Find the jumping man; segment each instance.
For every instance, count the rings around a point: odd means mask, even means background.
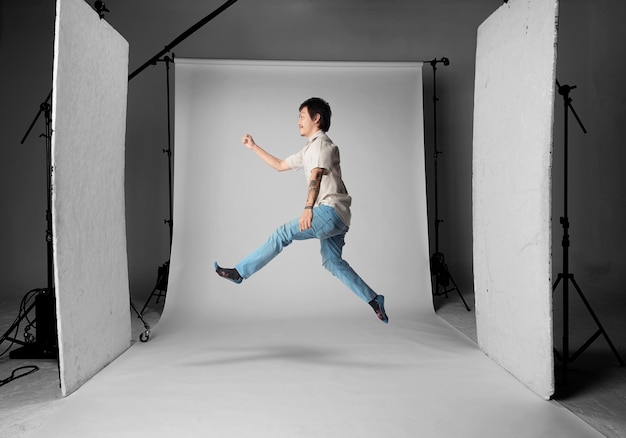
[[[264,244],[242,260],[233,268],[221,268],[216,261],[214,265],[218,275],[239,284],[266,265],[294,240],[302,240],[316,238],[320,240],[323,266],[342,282],[360,298],[371,306],[379,319],[385,323],[389,323],[384,306],[384,296],[376,294],[360,277],[342,257],[342,251],[351,220],[351,199],[342,180],[339,149],[326,134],[330,127],[331,111],[329,104],[321,98],[310,98],[300,105],[298,124],[301,136],[306,137],[308,141],[302,150],[282,160],[270,154],[256,144],[252,136],[245,134],[242,140],[243,144],[267,164],[279,172],[294,169],[303,169],[308,183],[307,197],[301,217],[278,227]]]

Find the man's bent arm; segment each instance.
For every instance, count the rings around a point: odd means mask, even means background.
[[[272,155],[256,144],[253,139],[250,135],[246,134],[243,138],[242,142],[245,146],[251,150],[268,165],[278,171],[285,171],[291,169],[291,168],[287,162]]]
[[[316,168],[312,170],[309,182],[306,201],[304,210],[298,222],[300,232],[310,228],[311,228],[313,217],[313,206],[314,206],[320,191],[320,186],[324,170],[323,168]]]
[[[314,168],[311,173],[310,179],[309,180],[307,196],[305,206],[310,207],[314,206],[320,191],[321,180],[324,173],[324,168]]]

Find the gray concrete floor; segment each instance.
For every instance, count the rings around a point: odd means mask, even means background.
[[[8,379],[17,368],[34,365],[39,368],[36,372],[10,382],[0,387],[0,438],[24,438],[28,436],[52,415],[63,401],[60,387],[58,361],[53,359],[10,359],[8,353],[0,356],[0,381]],[[18,315],[21,297],[14,299],[3,299],[0,304],[0,335],[5,333],[12,324]],[[149,302],[143,316],[144,320],[152,327],[158,322],[164,301],[160,299],[158,304],[154,298]],[[140,335],[146,330],[142,322],[132,311],[132,342],[139,342]],[[134,304],[140,310],[148,296],[141,299],[134,299]],[[0,345],[0,353],[4,352],[10,344],[6,341]],[[19,334],[16,338],[20,339],[23,335],[24,324],[21,325]]]
[[[566,386],[561,380],[561,367],[557,360],[556,372],[557,388],[556,400],[607,437],[626,437],[626,368],[620,366],[604,337],[600,335],[568,368]],[[7,379],[16,368],[35,364],[39,370],[27,376],[0,386],[0,437],[25,438],[51,416],[63,401],[60,394],[57,360],[32,360],[10,359],[7,354],[0,357],[0,380]],[[626,298],[616,293],[595,290],[584,292],[601,324],[622,357],[626,354],[626,333],[623,316],[626,312]],[[472,310],[467,312],[456,292],[450,293],[448,297],[435,297],[434,302],[438,315],[476,343],[476,330],[473,292],[461,289],[463,296]],[[597,330],[597,326],[582,302],[574,296],[571,300],[569,337],[573,352]],[[0,322],[0,333],[4,333],[16,318],[19,308],[19,299],[1,301]],[[555,346],[560,347],[562,336],[562,311],[558,291],[555,295]],[[145,319],[152,326],[158,321],[163,301],[160,304],[152,302],[145,313]],[[133,313],[132,324],[133,341],[138,342],[139,336],[144,330],[143,324]],[[144,303],[136,299],[135,303],[139,308]],[[0,353],[6,349],[8,345],[0,345]]]
[[[567,383],[563,382],[562,364],[557,360],[555,366],[556,393],[554,399],[589,424],[608,438],[626,437],[626,367],[621,367],[604,336],[602,334],[567,367]],[[626,297],[623,293],[604,290],[587,290],[581,285],[582,292],[621,358],[626,361]],[[477,343],[473,292],[460,287],[461,293],[472,311],[467,311],[455,290],[446,297],[434,297],[434,303],[437,313],[466,336]],[[579,349],[598,330],[598,326],[574,288],[570,286],[569,327],[570,356]],[[563,310],[561,289],[557,288],[554,294],[554,343],[557,350],[561,351],[563,336]]]

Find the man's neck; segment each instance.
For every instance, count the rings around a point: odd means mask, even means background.
[[[324,133],[320,130],[316,130],[309,138],[308,136],[308,141],[312,141],[314,139],[318,136]]]

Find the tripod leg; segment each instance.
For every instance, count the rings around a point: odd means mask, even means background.
[[[450,274],[446,265],[445,267],[449,277],[453,285],[464,304],[464,305],[468,312],[469,310],[470,312],[470,307],[469,307],[454,280],[451,274]]]
[[[159,281],[157,279],[157,286],[156,284],[148,298],[144,304],[144,305],[139,313],[140,313],[142,316],[146,308],[149,303],[150,299],[155,295],[157,290],[158,290],[158,285]]]
[[[445,298],[448,298],[447,291],[448,293],[447,287],[444,281],[441,281],[440,276],[439,274],[435,274],[434,279],[435,277],[435,290],[433,295],[436,296],[445,296]]]
[[[163,295],[167,288],[168,279],[169,275],[169,262],[166,262],[165,264],[158,268],[157,280],[155,285],[151,293],[146,301],[140,312],[142,316],[146,308],[153,296],[157,295],[157,304],[159,300]],[[156,292],[159,291],[159,293]]]
[[[599,329],[572,355],[570,357],[570,362],[574,362],[597,338],[602,334],[602,331],[603,330]]]
[[[143,316],[137,309],[134,304],[132,300],[130,301],[130,305],[133,310],[137,316],[142,322],[145,328],[149,330],[150,328],[149,324],[144,320]]]
[[[142,322],[144,326],[145,330],[140,335],[140,341],[143,342],[147,342],[149,338],[150,334],[150,326],[143,318],[142,313],[138,312],[131,298],[130,303],[130,305],[133,310],[136,314],[137,316]]]
[[[577,283],[573,276],[570,276],[571,280],[579,295],[598,327],[621,366],[625,365],[624,361],[621,357],[613,344],[609,338],[603,326],[588,302]]]

